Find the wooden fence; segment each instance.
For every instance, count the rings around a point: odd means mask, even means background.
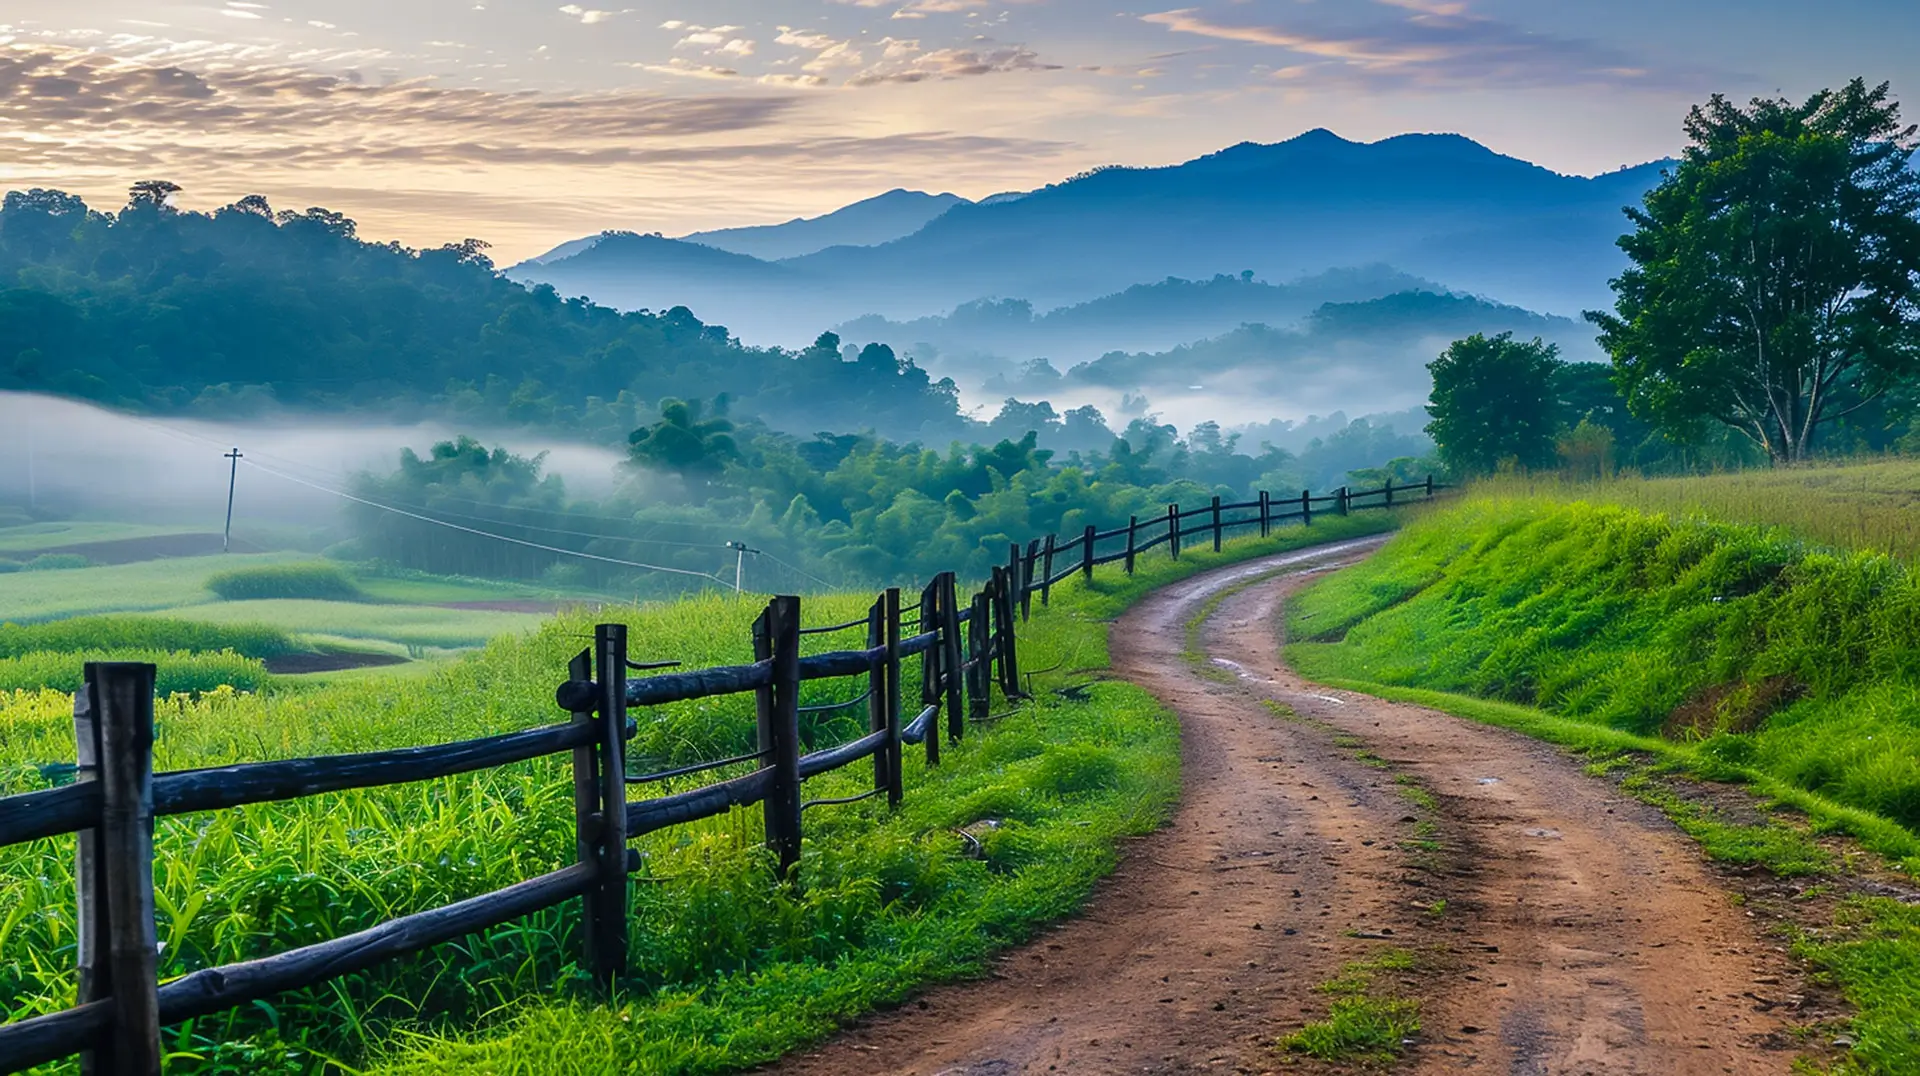
[[[1132,574],[1137,556],[1163,543],[1177,560],[1184,540],[1201,535],[1218,551],[1227,532],[1257,526],[1265,537],[1276,523],[1430,498],[1440,489],[1430,478],[1421,484],[1281,498],[1262,492],[1256,501],[1179,510],[1104,531],[1091,527],[1064,543],[1054,534],[1011,550],[964,609],[954,573],[941,573],[919,593],[912,635],[904,635],[900,589],[884,590],[861,621],[803,628],[799,597],[775,596],[753,625],[753,663],[630,678],[659,667],[630,661],[624,624],[597,625],[592,647],[573,658],[555,699],[572,719],[522,731],[443,745],[153,773],[155,666],[141,663],[89,663],[74,707],[78,770],[72,785],[0,798],[0,846],[75,833],[79,996],[71,1009],[0,1025],[0,1070],[11,1072],[79,1053],[89,1076],[150,1076],[160,1071],[160,1028],[343,976],[578,898],[582,903],[586,960],[603,989],[623,975],[627,952],[628,874],[639,866],[627,842],[648,833],[761,803],[766,839],[786,877],[800,857],[803,812],[810,808],[884,795],[893,807],[901,801],[904,745],[923,745],[927,766],[939,764],[943,710],[949,744],[990,715],[994,690],[1010,701],[1022,698],[1015,624],[1063,578],[1118,561]],[[324,942],[159,982],[152,862],[155,818],[447,777],[563,753],[572,754],[577,862],[521,883]],[[756,696],[757,748],[749,754],[639,776],[627,772],[625,743],[636,733],[629,709],[748,692]],[[835,747],[803,753],[798,721],[803,710],[847,709],[866,703],[869,733]],[[803,800],[803,781],[871,758],[873,789],[844,799]],[[759,766],[746,775],[658,798],[629,800],[628,786],[749,763]],[[801,683],[846,676],[865,680],[865,692],[847,702],[802,708]],[[864,626],[867,648],[801,656],[801,637]],[[912,657],[921,661],[919,710],[910,718],[903,709],[901,668]]]

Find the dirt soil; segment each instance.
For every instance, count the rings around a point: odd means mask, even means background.
[[[1285,1054],[1275,1040],[1328,1012],[1318,984],[1389,946],[1413,951],[1420,965],[1394,985],[1421,1002],[1422,1029],[1393,1069],[1396,1073],[1629,1074],[1787,1073],[1806,1017],[1791,1002],[1806,990],[1804,975],[1718,883],[1694,846],[1663,817],[1544,743],[1421,708],[1319,687],[1297,678],[1279,659],[1281,602],[1315,571],[1369,553],[1381,539],[1365,539],[1225,568],[1161,589],[1130,611],[1111,632],[1116,673],[1149,689],[1182,718],[1185,794],[1170,826],[1134,844],[1079,917],[998,959],[986,980],[934,988],[900,1009],[864,1020],[813,1053],[791,1057],[769,1071],[810,1076],[1000,1076],[1018,1073],[1250,1073],[1342,1070]],[[1227,591],[1198,634],[1205,658],[1188,655],[1187,622]],[[1407,794],[1409,782],[1431,792],[1433,810]]]
[[[96,565],[117,565],[165,558],[205,556],[220,553],[223,547],[223,537],[219,532],[207,533],[186,533],[79,543],[50,547],[16,555],[26,557],[48,554],[80,554]],[[258,547],[236,539],[232,545],[237,552],[259,552]]]

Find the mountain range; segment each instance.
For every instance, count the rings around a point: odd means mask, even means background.
[[[1414,133],[1363,144],[1317,129],[1279,144],[1244,143],[1167,168],[1102,168],[1024,194],[980,200],[896,190],[814,219],[668,238],[615,231],[577,241],[508,269],[509,277],[621,307],[683,306],[756,342],[805,343],[823,328],[868,314],[902,320],[938,315],[982,298],[1023,300],[1042,310],[1077,304],[1170,277],[1207,281],[1222,273],[1283,282],[1341,267],[1379,265],[1462,292],[1541,311],[1567,315],[1608,302],[1608,281],[1624,263],[1613,242],[1626,227],[1621,210],[1658,182],[1662,161],[1590,178],[1558,174],[1455,135]]]

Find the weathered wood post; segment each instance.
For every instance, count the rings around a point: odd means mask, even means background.
[[[1430,472],[1425,478],[1425,498],[1430,500],[1433,495],[1433,488],[1434,486],[1433,477]]]
[[[1167,513],[1169,542],[1171,558],[1178,561],[1180,550],[1180,512],[1177,503],[1169,504]]]
[[[757,712],[760,749],[767,754],[765,766],[773,771],[764,801],[765,832],[768,845],[777,854],[781,876],[788,879],[799,860],[801,845],[801,795],[798,762],[800,744],[798,727],[800,602],[796,596],[784,595],[771,599],[756,632],[756,660],[771,660],[771,684],[759,691]]]
[[[946,674],[945,620],[941,608],[941,577],[935,576],[921,594],[918,634],[937,633],[935,642],[922,652],[921,706],[936,705],[942,701]],[[928,767],[937,766],[939,762],[939,722],[935,720],[928,725],[925,737]]]
[[[156,932],[152,864],[153,850],[152,761],[155,666],[143,663],[89,662],[84,667],[84,687],[75,697],[76,781],[98,781],[102,805],[98,828],[78,833],[77,867],[79,1004],[111,998],[115,1007],[113,1023],[103,1042],[80,1056],[84,1076],[159,1076],[161,1065]]]
[[[1029,542],[1021,575],[1020,595],[1022,621],[1030,620],[1034,581],[1033,577],[1035,566],[1039,553],[1039,539],[1034,539]]]
[[[1223,535],[1222,521],[1221,498],[1216,495],[1211,500],[1212,547],[1215,552],[1221,551]]]
[[[868,668],[868,690],[869,732],[875,732],[887,729],[886,686],[886,672],[884,656],[870,660]],[[870,606],[867,621],[866,645],[869,650],[884,648],[885,637],[885,599],[882,593]],[[892,769],[888,751],[884,747],[873,756],[874,786],[875,790],[890,790],[892,786]]]
[[[1096,538],[1097,531],[1095,526],[1090,524],[1085,527],[1083,534],[1082,567],[1083,580],[1091,582],[1093,575]]]
[[[888,770],[887,797],[890,809],[898,809],[903,797],[903,775],[901,733],[902,686],[901,681],[901,608],[899,587],[889,587],[882,595],[883,612],[884,680],[885,727],[888,732],[887,743],[882,753],[886,757]]]
[[[1337,511],[1339,515],[1344,516],[1348,515],[1351,509],[1350,498],[1350,488],[1344,484],[1337,492]]]
[[[1049,605],[1050,590],[1053,574],[1053,564],[1056,542],[1056,537],[1052,532],[1045,536],[1042,553],[1040,589],[1042,607]]]
[[[1388,508],[1392,507],[1394,502],[1393,498],[1394,490],[1392,477],[1389,475],[1386,480],[1384,488],[1384,506]]]
[[[1312,514],[1311,497],[1310,490],[1303,489],[1300,498],[1302,525],[1311,525]]]
[[[1271,528],[1271,498],[1268,491],[1262,490],[1259,494],[1260,534],[1262,538],[1269,537]]]
[[[1137,516],[1130,516],[1127,531],[1127,541],[1124,565],[1126,574],[1130,576],[1135,572],[1136,549]]]
[[[600,914],[595,923],[593,970],[597,982],[606,990],[626,971],[628,947],[625,736],[627,721],[626,675],[628,668],[627,627],[623,623],[596,624],[594,645],[600,692],[598,703],[600,736],[597,743],[600,797],[596,845],[601,874],[597,888]]]
[[[938,575],[943,659],[943,689],[945,695],[949,743],[958,743],[964,736],[963,691],[964,664],[957,592],[957,575],[950,571]],[[937,763],[939,748],[937,744],[928,746],[928,758],[931,763]],[[936,727],[928,730],[928,740],[938,739]]]
[[[598,864],[601,860],[602,790],[599,760],[601,744],[594,742],[575,748],[572,753],[573,785],[576,832],[576,858],[578,862]],[[582,895],[584,964],[593,971],[597,984],[604,989],[612,980],[601,980],[600,940],[606,932],[602,921],[618,913],[605,907],[601,889],[596,886]],[[588,682],[594,678],[593,649],[584,649],[569,662],[568,673],[571,681]],[[587,703],[588,708],[571,712],[574,725],[590,725],[595,719],[595,703]]]
[[[996,655],[999,665],[1002,691],[1010,700],[1021,695],[1017,654],[1013,595],[1003,587],[997,607],[996,630],[998,640]]]
[[[968,684],[969,717],[976,722],[983,721],[990,716],[991,663],[990,636],[991,630],[988,593],[984,589],[973,598],[968,621],[970,678]]]

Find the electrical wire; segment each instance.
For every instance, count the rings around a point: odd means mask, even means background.
[[[241,462],[255,470],[357,503],[454,530],[548,552],[645,570],[692,576],[724,585],[729,585],[716,574],[669,567],[582,552],[492,533],[407,511],[334,489],[273,469],[243,458]]]

